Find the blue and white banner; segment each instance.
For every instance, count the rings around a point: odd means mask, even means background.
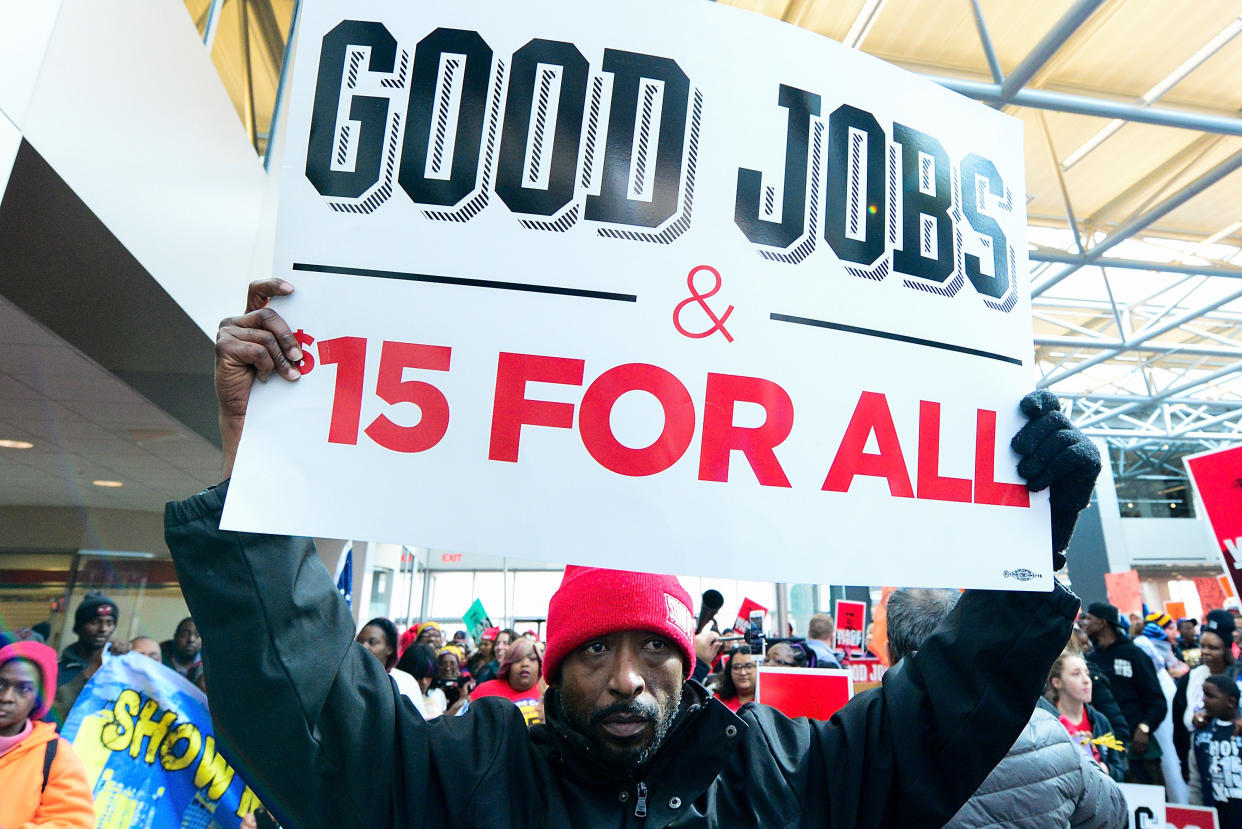
[[[71,742],[84,764],[94,793],[97,829],[176,829],[180,827],[238,829],[242,817],[262,805],[218,750],[204,694],[182,676],[146,656],[133,652],[107,660],[83,689],[66,722],[61,736]]]

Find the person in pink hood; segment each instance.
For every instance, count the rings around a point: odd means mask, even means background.
[[[53,724],[41,720],[49,711],[56,686],[57,656],[53,649],[33,641],[20,641],[0,647],[0,793],[0,827],[7,829],[88,829],[95,824],[92,792],[83,766],[70,743],[59,737]]]

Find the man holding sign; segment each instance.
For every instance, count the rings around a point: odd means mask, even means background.
[[[549,608],[545,706],[549,723],[527,731],[519,710],[506,703],[479,699],[468,716],[427,723],[405,704],[378,662],[353,643],[353,619],[308,539],[220,530],[227,482],[166,509],[166,534],[187,602],[202,632],[213,719],[248,781],[284,822],[302,827],[383,826],[489,826],[522,827],[619,825],[794,826],[938,825],[953,815],[1005,754],[1030,716],[1049,666],[1068,638],[1079,602],[1058,583],[1050,593],[969,591],[897,676],[876,691],[858,696],[830,722],[792,721],[759,705],[735,716],[688,679],[696,662],[691,599],[675,578],[571,566]],[[267,300],[294,290],[287,282],[270,280],[252,285],[246,315],[225,320],[218,334],[216,376],[227,473],[231,470],[253,383],[277,374],[293,382],[301,354],[292,331]],[[1039,391],[1021,401],[1030,422],[1013,440],[1031,488],[1051,487],[1055,565],[1061,566],[1078,511],[1087,503],[1100,462],[1093,446],[1059,413],[1055,396]],[[256,729],[253,699],[264,699],[265,730]],[[488,791],[497,796],[462,805],[462,792]]]
[[[1044,391],[1013,404],[1031,380],[1020,123],[810,33],[706,3],[639,0],[626,4],[451,2],[399,3],[304,3],[290,91],[273,280],[254,284],[245,314],[225,320],[218,333],[216,382],[230,482],[166,509],[166,532],[187,601],[203,634],[213,716],[251,783],[291,826],[929,826],[948,820],[1015,741],[1079,604],[1054,578],[1078,513],[1088,502],[1100,458]],[[352,645],[352,619],[304,535],[415,542],[423,546],[576,561],[548,606],[545,723],[529,730],[509,703],[479,699],[465,716],[426,723],[404,704],[376,661]],[[770,551],[764,574],[781,581],[827,567],[848,584],[867,584],[884,562],[912,582],[1014,592],[970,592],[893,681],[847,705],[831,722],[792,721],[761,705],[734,715],[691,680],[697,652],[691,599],[675,578],[606,568],[737,574],[759,549]],[[244,701],[260,698],[271,721],[260,739]],[[1002,439],[1017,431],[1018,477]],[[868,544],[879,556],[843,555]]]

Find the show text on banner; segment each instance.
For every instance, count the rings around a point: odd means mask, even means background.
[[[752,577],[757,554],[769,579],[1050,589],[1048,500],[1022,486],[1007,442],[1024,422],[1016,403],[1033,386],[1020,123],[868,56],[799,29],[739,11],[687,0],[600,7],[567,2],[331,3],[307,0],[300,23],[282,173],[275,271],[297,289],[275,306],[295,328],[306,355],[297,384],[269,383],[254,391],[225,512],[225,527],[386,541],[562,562]],[[301,494],[293,506],[277,492],[291,485]]]
[[[172,670],[142,654],[133,652],[107,660],[88,682],[66,720],[61,736],[73,743],[93,788],[98,829],[158,829],[171,826],[214,826],[237,829],[242,818],[262,806],[252,790],[240,779],[217,745],[205,698],[199,689]]]

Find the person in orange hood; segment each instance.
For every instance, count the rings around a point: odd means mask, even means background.
[[[52,648],[30,641],[20,641],[0,647],[0,793],[0,827],[20,829],[70,829],[77,827],[88,829],[95,824],[92,792],[82,763],[69,743],[58,736],[53,723],[39,721],[48,713],[56,686],[57,654]]]

